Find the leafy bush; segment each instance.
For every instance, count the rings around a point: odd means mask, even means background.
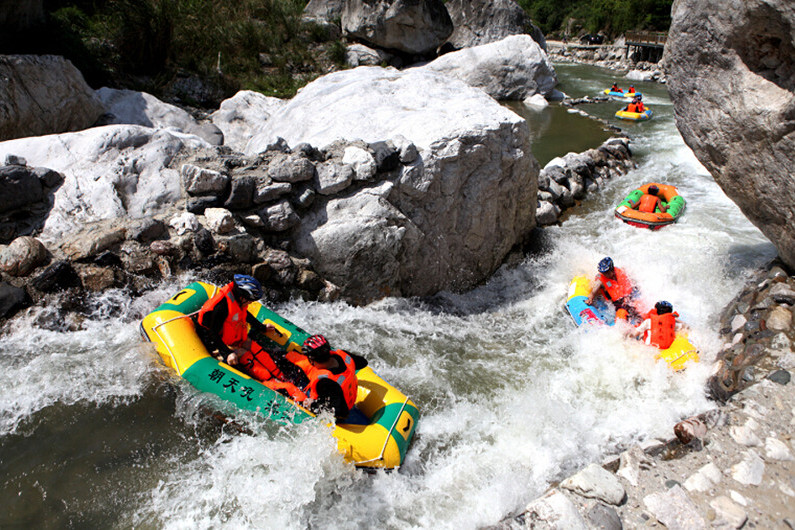
[[[567,21],[572,18],[578,20],[583,28],[592,33],[603,31],[610,37],[616,37],[628,30],[645,30],[666,31],[670,26],[672,0],[571,0],[567,1],[553,0],[516,0],[546,34],[565,32]]]
[[[110,81],[112,85],[149,90],[157,95],[177,73],[198,76],[231,90],[239,87],[258,89],[282,97],[290,97],[304,84],[327,68],[322,62],[339,62],[341,42],[335,41],[323,27],[300,20],[307,0],[51,0],[44,5],[50,14],[52,37],[47,53],[59,53],[68,57],[82,70],[86,69],[91,73],[85,77],[93,86]]]

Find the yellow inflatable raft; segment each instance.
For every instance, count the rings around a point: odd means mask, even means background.
[[[569,286],[565,307],[578,327],[587,324],[603,324],[611,326],[615,324],[615,312],[611,303],[607,301],[602,290],[597,293],[591,303],[586,302],[591,290],[591,280],[585,276],[575,276]],[[688,362],[699,362],[699,355],[697,349],[689,340],[686,333],[678,332],[674,341],[667,349],[661,350],[656,354],[655,359],[662,359],[675,371],[683,370]]]
[[[629,112],[625,110],[620,110],[615,113],[615,117],[625,120],[634,121],[643,121],[651,119],[653,113],[650,108],[646,108],[642,113],[634,112]]]
[[[299,423],[316,416],[311,411],[210,355],[195,332],[190,315],[196,312],[217,290],[216,286],[202,282],[194,282],[183,289],[144,318],[141,325],[143,336],[153,342],[163,362],[200,391],[212,393],[244,409],[260,413],[278,422],[287,423]],[[415,431],[419,415],[418,409],[410,399],[382,379],[369,366],[357,371],[358,383],[358,394],[355,406],[349,418],[333,426],[333,436],[337,439],[338,448],[346,460],[361,468],[396,468],[402,464]],[[300,351],[301,345],[309,334],[256,301],[248,306],[248,311],[261,322],[273,325],[282,334],[271,333],[255,338],[264,347],[278,347],[288,350]]]

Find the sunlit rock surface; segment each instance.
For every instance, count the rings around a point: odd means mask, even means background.
[[[669,88],[674,107],[677,126],[686,142],[713,176],[724,191],[776,246],[782,259],[791,267],[795,267],[795,181],[792,174],[795,163],[795,21],[795,4],[790,0],[677,0],[672,8],[673,21],[666,48],[665,60],[669,73]]]

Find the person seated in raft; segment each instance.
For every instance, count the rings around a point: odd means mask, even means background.
[[[658,186],[654,185],[650,185],[648,188],[648,192],[643,194],[640,199],[637,207],[638,211],[646,213],[654,213],[655,211],[659,211],[665,214],[667,207],[658,196],[659,192]]]
[[[635,103],[636,107],[636,112],[641,113],[645,111],[646,110],[644,105],[642,101],[642,96],[640,95],[636,95],[633,101]]]
[[[671,303],[666,301],[659,301],[651,311],[647,314],[645,319],[630,334],[635,338],[642,338],[645,344],[654,346],[660,349],[666,349],[671,346],[676,336],[677,332],[687,329],[686,325],[677,319],[679,313],[673,312],[673,308]]]
[[[368,362],[364,357],[341,350],[332,350],[326,338],[322,335],[312,335],[304,341],[301,353],[293,351],[286,353],[287,360],[294,363],[304,372],[304,378],[300,385],[308,400],[307,404],[311,410],[317,412],[322,409],[329,410],[338,420],[347,418],[356,401],[358,389],[358,382],[356,371],[367,366]]]
[[[638,294],[638,290],[631,283],[627,275],[622,269],[615,267],[610,257],[605,257],[598,263],[598,273],[591,287],[587,302],[590,306],[597,292],[602,289],[607,299],[611,301],[616,309],[616,320],[622,320],[630,319],[636,321],[641,320],[641,314],[636,306]]]
[[[276,330],[272,325],[264,325],[248,312],[247,308],[250,303],[261,298],[263,294],[262,286],[256,279],[250,276],[238,274],[234,276],[233,281],[223,287],[203,305],[199,312],[192,316],[196,333],[210,352],[218,352],[217,356],[231,366],[236,366],[249,375],[271,388],[291,396],[300,395],[298,389],[289,381],[300,374],[300,370],[282,357],[274,357],[267,351],[249,337],[248,326],[262,334]]]
[[[611,92],[618,92],[620,93],[624,91],[618,87],[617,82],[614,82],[610,89]]]
[[[634,85],[630,85],[628,89],[628,93],[630,94],[634,94],[636,91],[634,87]]]

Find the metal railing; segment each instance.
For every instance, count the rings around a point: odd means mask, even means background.
[[[634,44],[664,45],[667,39],[667,32],[636,31],[627,31],[625,34],[625,41],[627,45]]]

